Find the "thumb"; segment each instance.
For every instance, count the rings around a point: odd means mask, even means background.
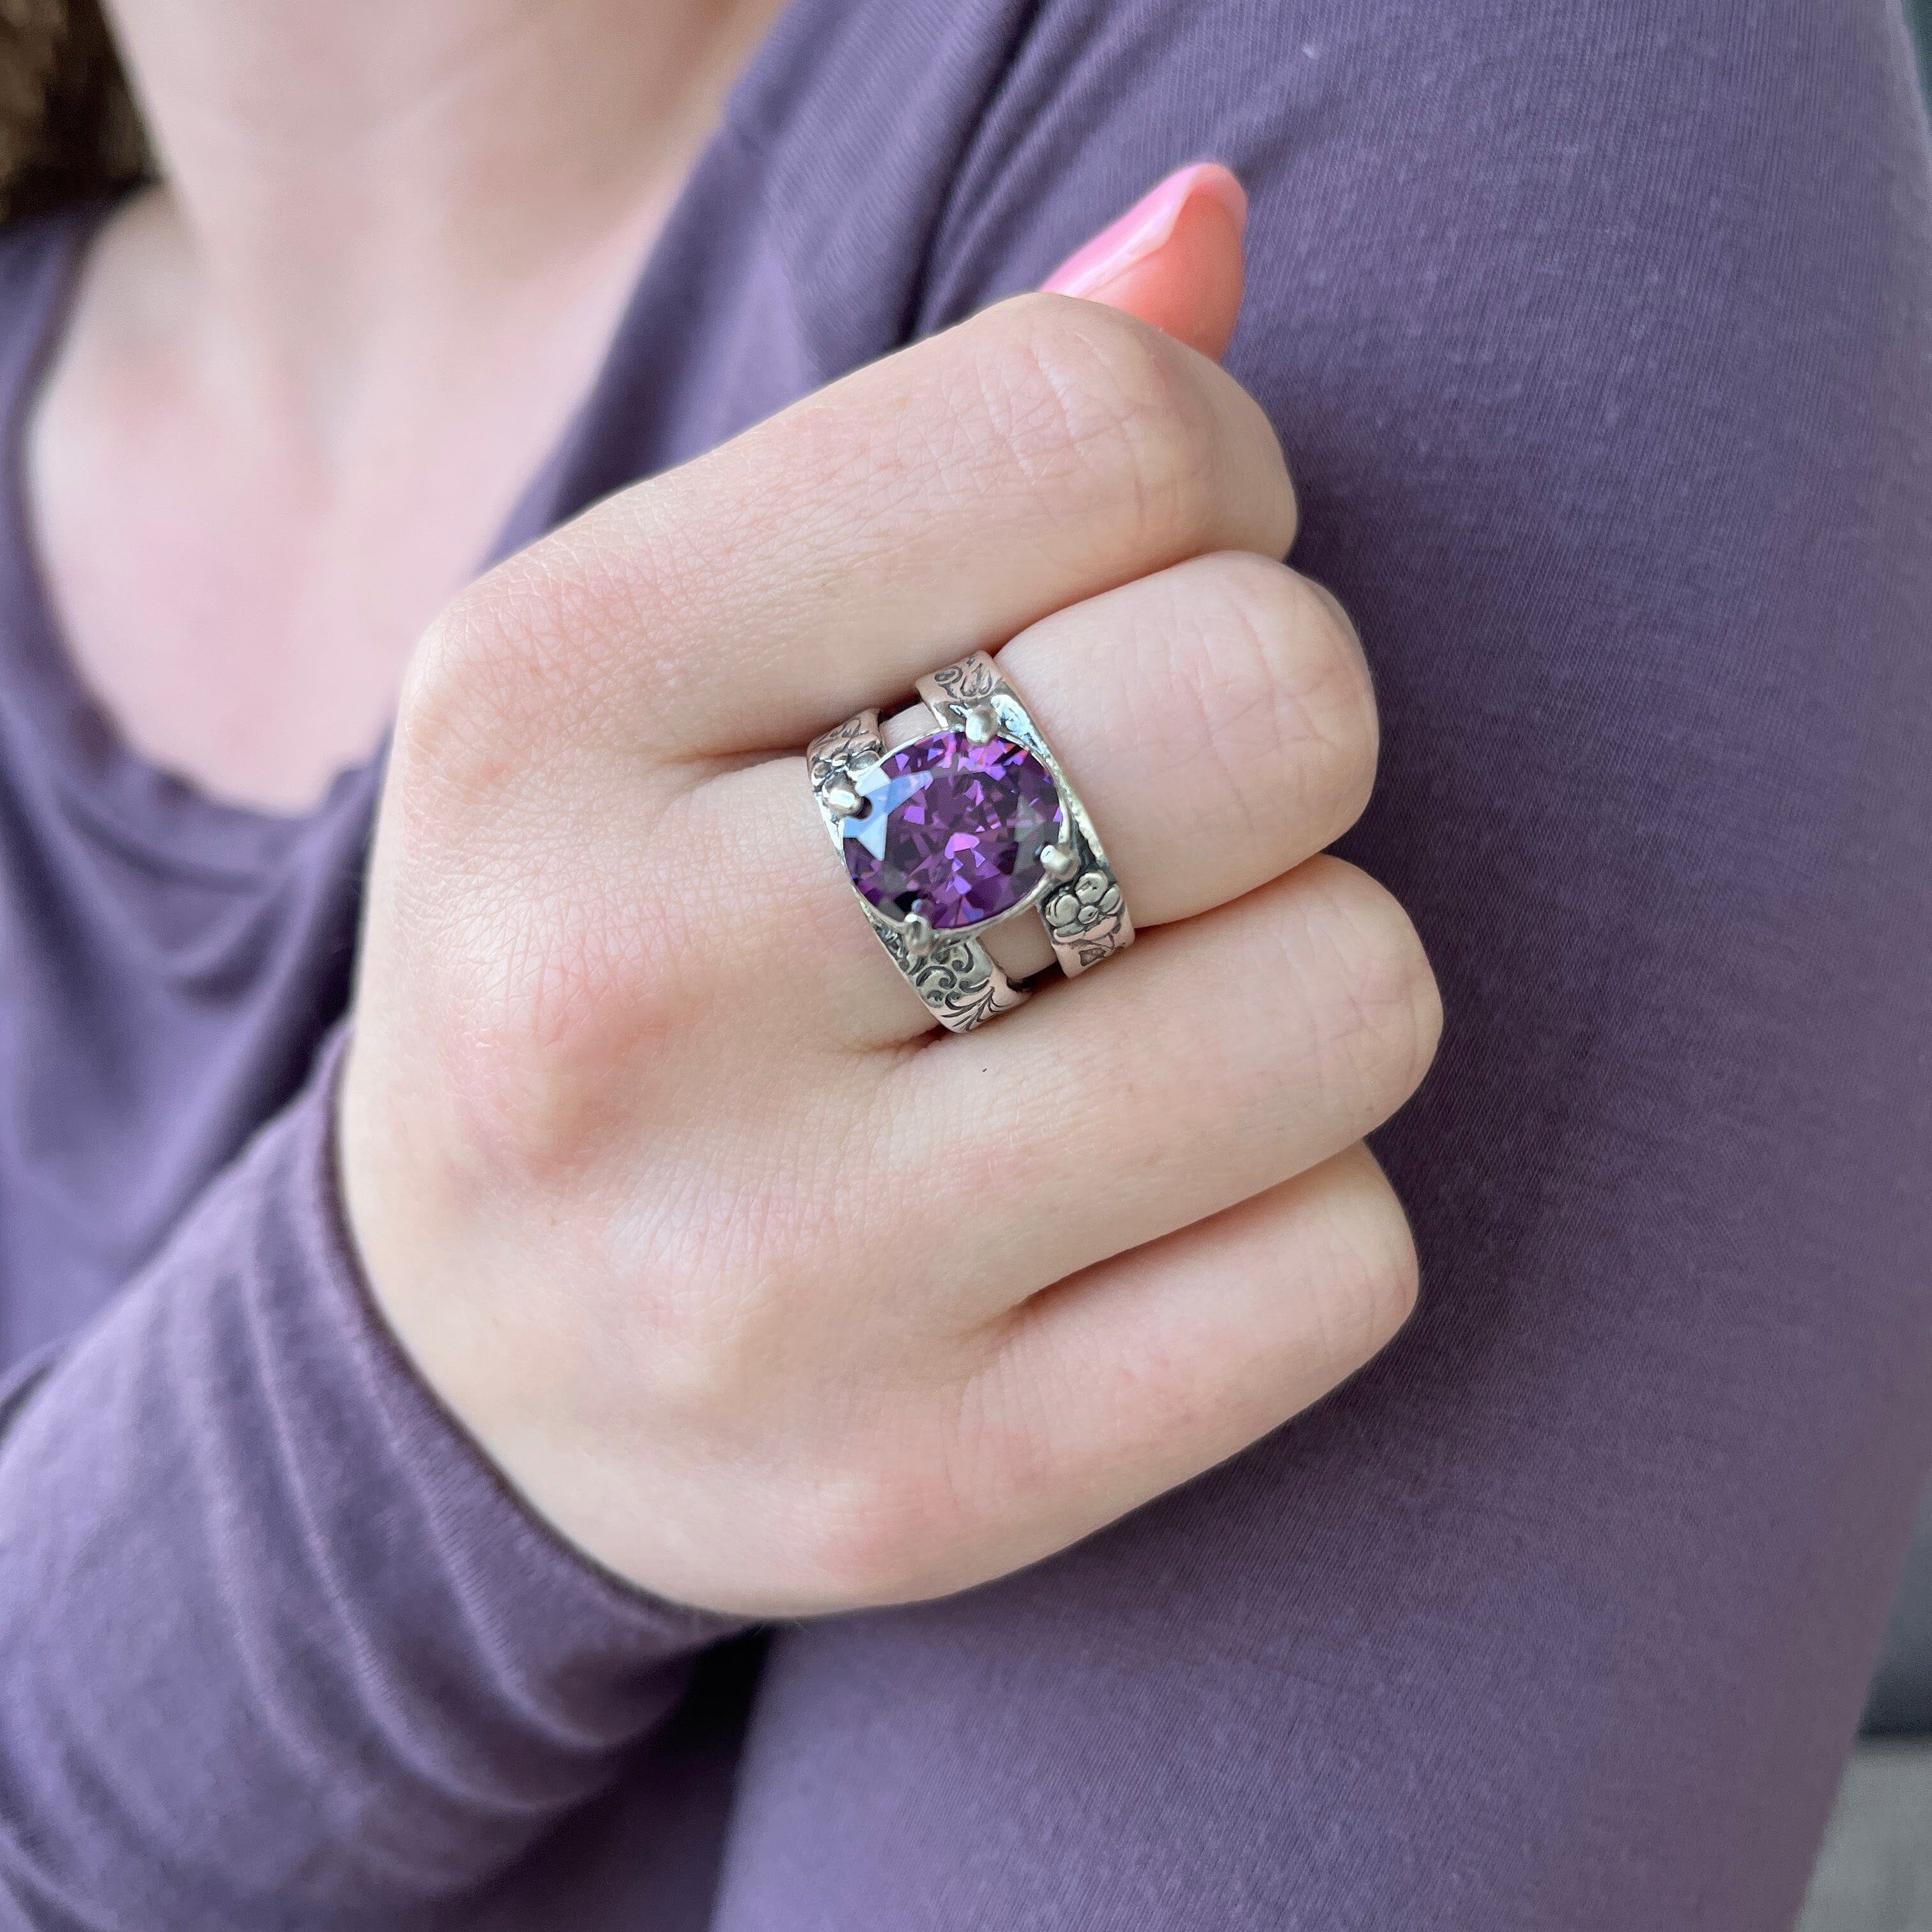
[[[1246,195],[1232,172],[1218,164],[1200,162],[1169,176],[1117,220],[1072,256],[1042,285],[1046,290],[1095,300],[1131,313],[1217,361],[1225,352],[1234,328],[1244,286],[1242,240],[1246,211]]]

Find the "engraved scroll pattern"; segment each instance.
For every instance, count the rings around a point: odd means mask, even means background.
[[[989,658],[984,652],[975,652],[964,660],[933,673],[922,683],[929,682],[944,698],[957,704],[964,705],[988,700],[997,694],[1012,696]]]
[[[962,938],[939,940],[922,959],[910,958],[900,931],[874,918],[873,926],[888,952],[925,1003],[950,1030],[968,1031],[1022,1003],[1029,996],[1025,990],[1012,984],[979,942]]]

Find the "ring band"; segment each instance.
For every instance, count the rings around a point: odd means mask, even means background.
[[[806,753],[812,787],[856,896],[889,956],[932,1012],[951,1030],[967,1031],[1024,1002],[1030,988],[1010,979],[977,936],[997,923],[1036,909],[1063,973],[1073,976],[1130,944],[1135,934],[1120,886],[1083,806],[1021,700],[982,652],[919,680],[918,694],[933,718],[933,730],[886,752],[876,710],[865,711],[814,740]]]

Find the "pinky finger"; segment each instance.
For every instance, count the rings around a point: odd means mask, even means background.
[[[1372,1154],[1360,1143],[1286,1184],[1057,1285],[1017,1310],[1007,1341],[974,1389],[958,1472],[987,1514],[1012,1526],[1011,1566],[1050,1553],[1236,1453],[1331,1390],[1383,1348],[1406,1321],[1417,1294],[1418,1261],[1404,1212]]]

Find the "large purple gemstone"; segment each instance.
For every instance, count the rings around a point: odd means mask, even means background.
[[[985,921],[1012,908],[1032,892],[1042,878],[1040,850],[1060,839],[1063,811],[1050,775],[1029,751],[1002,739],[975,745],[961,731],[945,731],[916,740],[850,778],[866,802],[860,815],[842,820],[843,848],[850,877],[867,900],[898,920],[920,913],[937,928],[957,928]]]

